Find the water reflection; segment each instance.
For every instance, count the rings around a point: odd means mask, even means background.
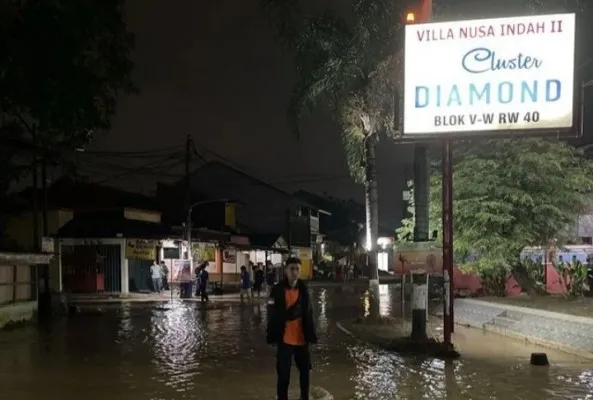
[[[168,309],[154,308],[151,317],[151,344],[154,351],[152,362],[158,374],[154,379],[169,386],[181,391],[192,390],[194,386],[194,376],[199,368],[200,361],[199,356],[200,347],[207,342],[208,334],[201,319],[197,317],[187,303],[179,303]]]
[[[379,285],[379,311],[381,316],[389,316],[391,313],[391,304],[389,285]]]
[[[141,305],[135,304],[107,307],[105,315],[61,320],[45,330],[30,328],[0,333],[0,383],[3,395],[12,400],[21,400],[41,397],[74,400],[84,393],[87,400],[103,400],[109,396],[119,399],[221,399],[272,400],[274,391],[274,350],[265,344],[265,306],[228,304],[209,306],[175,301],[167,304]],[[593,399],[593,373],[590,362],[547,350],[553,365],[544,369],[529,367],[528,362],[529,353],[538,349],[527,344],[460,328],[454,335],[464,358],[450,363],[424,358],[406,358],[356,342],[337,329],[334,322],[363,313],[364,289],[342,288],[321,288],[312,290],[321,342],[313,350],[313,382],[334,392],[336,399],[414,400],[421,399],[526,399]],[[401,312],[398,289],[382,286],[380,292],[382,315],[393,315]]]

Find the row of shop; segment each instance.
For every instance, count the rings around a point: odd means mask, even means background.
[[[53,291],[71,293],[115,293],[124,295],[133,292],[144,292],[152,290],[150,268],[154,261],[164,261],[170,271],[169,278],[173,282],[180,281],[183,267],[189,264],[187,257],[187,241],[172,239],[155,240],[147,239],[112,238],[95,239],[62,238],[55,239],[54,246],[55,257],[50,270],[50,279]],[[268,262],[278,268],[290,253],[301,258],[303,264],[301,276],[305,279],[312,277],[312,252],[310,248],[294,248],[290,251],[281,237],[269,248],[252,248],[247,237],[233,237],[224,246],[211,242],[193,242],[192,247],[194,265],[207,260],[211,281],[224,285],[238,285],[241,266],[248,266],[250,262],[264,266]]]

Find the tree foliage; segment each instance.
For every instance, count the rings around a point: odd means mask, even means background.
[[[19,1],[1,0],[0,5],[0,34],[5,39],[0,42],[0,110],[2,114],[1,127],[4,135],[7,126],[16,124],[39,145],[47,146],[58,143],[74,146],[87,142],[95,131],[110,128],[110,119],[114,113],[117,99],[122,92],[129,93],[136,91],[131,79],[132,63],[130,59],[134,36],[128,31],[122,15],[123,0],[23,0]]]
[[[459,144],[455,154],[453,178],[454,216],[454,247],[458,263],[475,263],[480,274],[492,274],[492,270],[503,271],[504,275],[519,268],[521,263],[520,252],[527,246],[547,245],[551,240],[566,237],[568,228],[574,224],[579,214],[585,212],[593,203],[593,163],[584,157],[580,150],[554,139],[520,139],[489,140],[478,144]],[[433,174],[431,182],[431,229],[441,230],[441,174]]]
[[[351,18],[344,18],[328,10],[312,15],[305,13],[297,0],[263,0],[280,40],[294,51],[296,65],[297,79],[291,98],[289,116],[294,132],[299,135],[301,122],[304,116],[318,107],[329,110],[340,125],[345,153],[352,176],[359,182],[363,182],[364,139],[380,132],[393,133],[395,125],[394,114],[399,60],[395,53],[402,39],[401,14],[405,6],[405,2],[381,0],[356,0],[352,2]]]

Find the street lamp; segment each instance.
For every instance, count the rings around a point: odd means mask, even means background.
[[[196,202],[190,205],[187,211],[186,228],[186,236],[188,244],[187,256],[190,262],[190,271],[193,271],[193,265],[192,242],[192,212],[194,208],[200,206],[215,203],[227,203],[230,201],[227,199],[213,199],[211,200],[205,200]]]

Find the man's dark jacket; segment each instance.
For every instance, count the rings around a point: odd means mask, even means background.
[[[267,326],[267,342],[281,344],[283,341],[284,333],[287,320],[291,319],[290,312],[286,307],[285,296],[285,289],[290,288],[287,280],[273,286],[268,303],[267,311],[268,315]],[[298,313],[302,321],[302,325],[304,337],[306,343],[317,343],[317,339],[309,293],[306,285],[299,279],[296,286],[299,291],[299,297],[297,301],[299,309]]]

